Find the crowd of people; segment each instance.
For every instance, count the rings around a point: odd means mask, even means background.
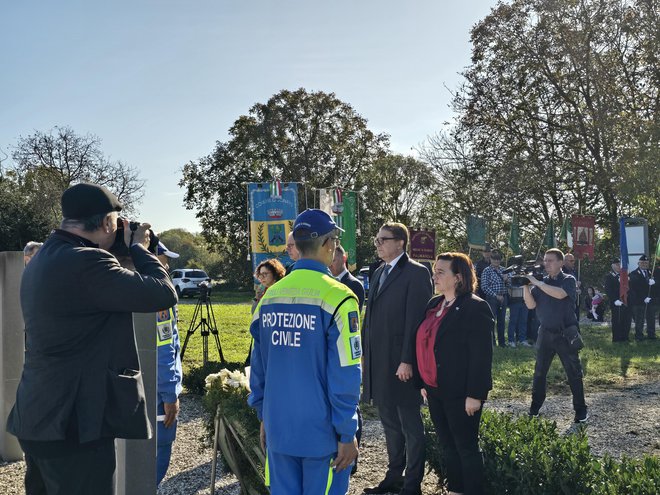
[[[575,423],[588,421],[579,352],[583,345],[579,328],[580,309],[595,321],[602,321],[609,299],[614,342],[627,341],[634,317],[636,339],[655,338],[655,315],[658,307],[657,270],[652,273],[645,255],[630,276],[630,291],[621,296],[619,260],[614,259],[605,281],[606,297],[592,286],[581,292],[573,255],[553,248],[546,251],[535,269],[525,272],[504,270],[502,253],[487,246],[475,265],[467,254],[452,251],[438,255],[431,270],[408,257],[409,230],[401,223],[384,223],[372,240],[380,260],[371,275],[369,295],[347,268],[347,255],[339,240],[342,231],[326,212],[310,208],[297,216],[285,247],[293,263],[285,268],[276,258],[260,262],[253,274],[259,285],[252,307],[249,404],[261,422],[261,442],[267,457],[267,479],[272,495],[346,494],[358,457],[361,428],[360,402],[375,404],[385,435],[388,463],[378,484],[364,489],[365,494],[421,495],[426,446],[420,406],[426,401],[444,457],[449,494],[479,494],[484,492],[484,466],[478,443],[481,414],[492,385],[493,347],[537,347],[529,416],[538,417],[546,397],[546,376],[555,354],[559,357],[571,388]],[[123,206],[111,192],[94,184],[78,184],[62,195],[63,222],[44,244],[30,243],[24,249],[26,268],[20,290],[26,328],[25,368],[6,428],[18,438],[27,458],[26,494],[111,494],[115,465],[114,438],[147,438],[151,435],[130,313],[155,311],[159,355],[158,388],[158,483],[164,477],[175,432],[181,381],[176,294],[167,273],[167,258],[177,256],[155,239],[148,223],[131,226],[117,215]],[[109,252],[119,242],[123,254]]]

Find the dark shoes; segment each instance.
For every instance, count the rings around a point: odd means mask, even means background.
[[[575,423],[585,423],[589,417],[588,413],[585,409],[585,411],[576,412],[574,420]]]
[[[538,418],[539,416],[539,412],[538,410],[530,409],[529,413],[528,411],[528,416],[532,418]]]
[[[377,485],[372,487],[365,487],[363,491],[364,494],[378,495],[389,494],[399,494],[403,487],[403,479],[398,480],[384,480]],[[408,495],[404,492],[401,492],[406,495]]]

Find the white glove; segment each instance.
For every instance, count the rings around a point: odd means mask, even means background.
[[[653,286],[655,284],[655,280],[652,278],[650,278],[648,282],[649,287],[650,286]]]
[[[646,297],[644,300],[645,305],[646,304],[649,304],[651,300],[651,298],[650,297]]]
[[[615,306],[619,307],[623,305],[623,302],[619,300],[616,300],[614,303]]]

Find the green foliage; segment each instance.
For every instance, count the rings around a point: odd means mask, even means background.
[[[648,456],[635,460],[623,457],[619,462],[607,456],[600,460],[591,454],[584,429],[580,427],[572,434],[563,436],[559,434],[555,423],[536,418],[523,417],[515,418],[508,414],[484,410],[480,430],[480,445],[484,456],[486,492],[494,494],[530,495],[561,494],[571,495],[632,493],[640,495],[659,493],[660,487],[660,459]],[[424,415],[427,445],[427,461],[431,470],[437,474],[440,480],[445,480],[442,449],[438,444],[434,427],[429,417]]]

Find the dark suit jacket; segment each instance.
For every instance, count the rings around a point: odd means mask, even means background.
[[[363,377],[363,401],[373,400],[376,405],[383,404],[402,406],[420,404],[421,400],[419,392],[411,381],[401,382],[395,374],[401,362],[413,365],[415,350],[415,334],[419,321],[424,317],[424,309],[432,294],[432,286],[428,270],[422,265],[410,259],[405,253],[389,274],[381,290],[378,287],[383,267],[379,267],[373,275],[363,328],[363,354],[364,358]]]
[[[644,299],[649,296],[650,292],[648,282],[651,277],[651,270],[646,270],[647,275],[645,278],[640,268],[638,268],[632,271],[629,276],[629,289],[628,298],[630,306],[644,305]]]
[[[16,403],[8,419],[7,430],[22,440],[49,441],[78,438],[81,443],[104,437],[114,437],[114,431],[104,420],[104,413],[111,405],[107,387],[110,373],[119,374],[125,369],[140,370],[132,321],[132,312],[151,312],[172,307],[177,301],[176,294],[167,273],[156,257],[141,246],[133,246],[130,250],[137,272],[124,269],[111,254],[82,238],[57,229],[47,240],[25,270],[21,284],[21,302],[26,328],[26,347],[24,368],[17,392]],[[145,438],[149,428],[145,415]]]
[[[349,287],[357,297],[359,302],[359,307],[361,313],[363,306],[365,299],[365,293],[364,288],[361,282],[348,271],[340,281],[345,285]]]
[[[604,283],[605,291],[608,298],[610,307],[615,308],[614,302],[620,298],[620,281],[618,276],[614,272],[610,272],[605,276]]]
[[[494,318],[489,306],[485,301],[473,294],[465,294],[458,297],[441,323],[434,344],[434,352],[437,369],[438,395],[443,399],[460,399],[469,397],[486,401],[488,393],[492,388],[492,333],[494,326]],[[429,301],[426,309],[439,308],[443,296],[437,296]],[[423,384],[415,359],[414,380],[416,386],[421,388]]]

